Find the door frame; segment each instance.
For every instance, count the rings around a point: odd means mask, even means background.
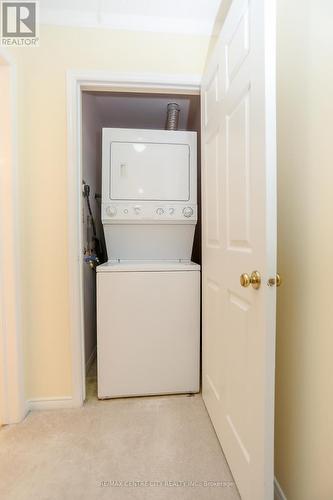
[[[5,110],[5,129],[8,133],[8,137],[5,136],[5,141],[8,145],[8,151],[4,158],[4,164],[0,171],[0,233],[6,245],[0,246],[0,387],[0,424],[10,424],[20,422],[28,412],[24,391],[24,373],[21,310],[20,262],[19,239],[19,212],[18,165],[17,152],[18,148],[17,133],[17,72],[15,63],[6,50],[0,47],[0,67],[4,74],[8,95],[8,106]]]
[[[85,399],[85,379],[83,301],[82,244],[82,227],[81,220],[82,198],[82,142],[81,138],[82,122],[82,103],[81,96],[83,91],[152,93],[183,94],[191,94],[200,95],[201,89],[201,75],[134,73],[117,73],[101,71],[78,71],[68,70],[67,75],[67,116],[68,164],[68,262],[69,284],[70,324],[71,356],[72,364],[72,400],[70,406],[81,406]]]

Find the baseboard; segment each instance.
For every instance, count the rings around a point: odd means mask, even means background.
[[[284,493],[278,481],[275,476],[274,481],[274,500],[287,500],[287,498]]]
[[[48,410],[59,409],[74,408],[80,406],[74,400],[71,396],[63,396],[65,397],[44,398],[40,398],[32,399],[28,401],[29,410]]]
[[[85,371],[86,369],[86,375],[88,375],[88,373],[95,359],[97,352],[97,346],[95,346],[86,364]]]

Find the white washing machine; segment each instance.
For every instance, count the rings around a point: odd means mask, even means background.
[[[200,304],[200,266],[190,263],[148,261],[144,263],[135,262],[107,263],[98,267],[97,293],[98,297],[97,313],[98,351],[98,398],[178,393],[194,393],[199,391]]]
[[[97,267],[97,344],[98,366],[98,398],[194,392],[199,392],[200,340],[200,266],[191,262],[191,257],[194,233],[197,220],[197,184],[196,133],[192,132],[121,129],[103,129],[102,198],[102,217],[109,262]]]

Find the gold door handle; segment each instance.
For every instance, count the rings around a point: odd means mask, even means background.
[[[271,287],[275,286],[278,287],[281,285],[281,278],[279,274],[278,273],[274,276],[276,277],[269,278],[267,284]]]
[[[254,270],[250,276],[246,273],[243,273],[240,277],[240,282],[241,286],[246,288],[247,287],[251,284],[254,289],[259,289],[261,284],[261,276],[259,272]]]
[[[248,287],[250,285],[251,281],[250,282],[250,277],[247,273],[243,273],[240,277],[240,283],[242,287]]]

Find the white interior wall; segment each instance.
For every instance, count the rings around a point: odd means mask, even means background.
[[[201,206],[200,202],[201,194],[201,178],[200,173],[201,169],[200,158],[200,128],[201,124],[200,107],[200,95],[155,94],[115,93],[98,92],[90,94],[95,96],[97,106],[100,114],[103,127],[161,129],[165,128],[167,112],[167,104],[170,102],[177,102],[180,107],[179,130],[197,131],[198,135],[197,141],[198,147],[198,173],[197,177],[198,185],[198,222],[195,235],[192,258],[197,263],[201,264]]]
[[[90,197],[91,205],[97,227],[98,239],[104,239],[100,216],[100,205],[95,199],[95,193],[101,193],[101,127],[165,129],[167,105],[170,102],[177,102],[180,106],[179,130],[194,130],[198,132],[198,152],[200,153],[200,99],[199,95],[173,95],[122,93],[98,92],[83,92],[82,99],[82,172],[83,180],[91,186]],[[96,344],[96,277],[95,272],[91,270],[88,264],[84,264],[83,273],[84,318],[85,332],[85,351],[86,367],[94,355]],[[199,219],[196,232],[193,253],[193,261],[201,263],[201,225]],[[86,242],[88,210],[84,201],[83,216],[83,246]],[[200,204],[200,155],[198,153],[198,199]]]
[[[277,326],[275,456],[276,476],[288,500],[333,500],[332,454],[333,432],[333,376],[332,364],[333,342],[332,290],[333,270],[333,199],[332,195],[333,177],[333,143],[332,139],[333,123],[333,2],[329,0],[293,1],[279,0],[277,24],[277,78],[278,202],[278,268],[284,282],[278,293]]]
[[[16,105],[16,70],[14,65],[0,47],[0,189],[0,230],[2,237],[2,243],[0,249],[0,279],[1,283],[0,294],[0,425],[18,422],[25,416],[26,410],[24,403],[23,364],[21,331],[22,327],[21,316],[21,283],[22,275],[19,260],[19,227],[16,209],[19,200],[18,193],[18,168],[16,154],[16,138],[17,128]]]
[[[169,102],[177,102],[180,107],[180,111],[179,130],[195,130],[195,124],[193,120],[193,116],[197,108],[196,104],[199,97],[195,95],[174,95],[123,93],[95,93],[95,98],[104,127],[114,127],[156,129],[164,129],[165,127],[167,112],[167,106]]]
[[[96,223],[97,236],[101,242],[103,238],[103,231],[100,216],[100,204],[95,198],[95,194],[101,194],[101,131],[102,125],[101,116],[95,101],[94,97],[84,93],[82,103],[82,178],[90,187],[90,202],[93,215]],[[87,370],[93,358],[96,346],[96,274],[87,263],[83,263],[83,278],[84,318],[85,340],[85,360]],[[89,213],[86,202],[87,201],[83,200],[82,228],[83,242],[83,247],[87,248],[89,238],[87,234],[88,228],[87,218]],[[92,235],[92,227],[90,231]]]

